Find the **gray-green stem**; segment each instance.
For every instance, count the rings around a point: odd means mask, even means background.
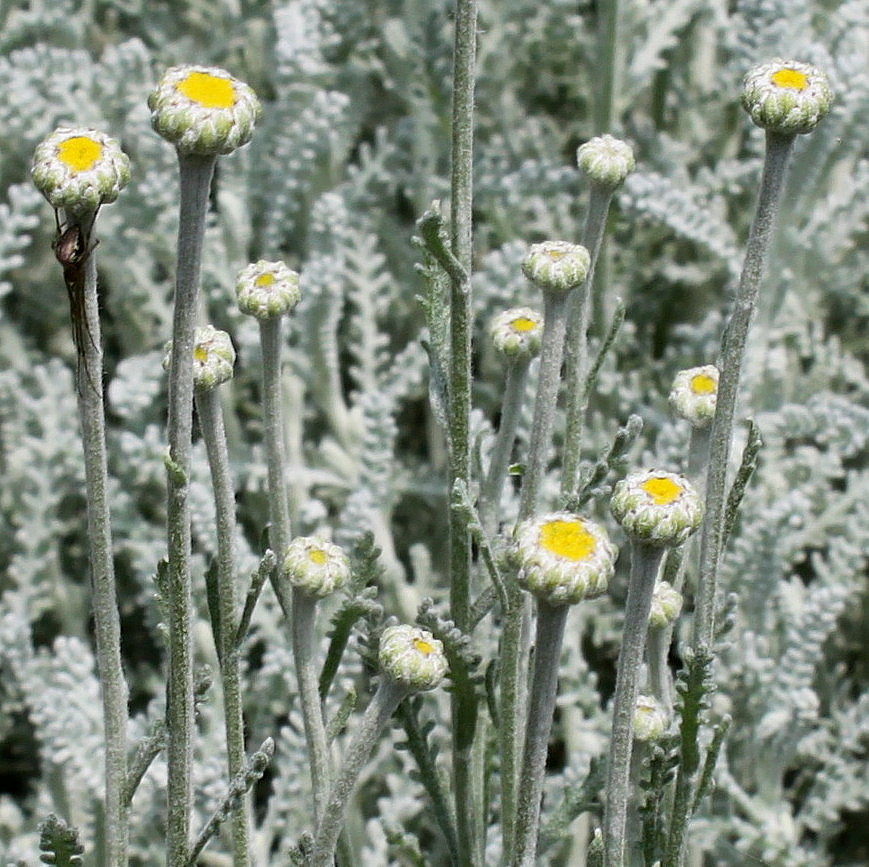
[[[449,490],[459,479],[470,488],[470,436],[472,311],[471,302],[474,102],[476,51],[477,0],[457,0],[454,49],[451,160],[451,251],[464,270],[464,279],[451,278],[450,305],[449,421],[450,427]],[[471,542],[466,520],[457,510],[450,510],[449,521],[450,560],[450,615],[461,630],[470,629]],[[454,791],[460,850],[466,853],[469,863],[476,863],[481,841],[474,839],[473,796],[474,787],[470,778],[473,731],[463,732],[462,746],[454,740],[453,759]],[[459,731],[461,726],[473,726],[476,715],[473,707],[474,697],[453,695],[451,712],[454,731]]]
[[[631,568],[625,612],[622,643],[618,661],[617,676],[613,705],[613,719],[610,745],[604,821],[605,867],[624,867],[624,860],[630,765],[632,745],[632,722],[638,694],[638,679],[648,627],[648,621],[657,572],[665,549],[633,541],[631,548]]]
[[[291,527],[289,514],[284,437],[283,410],[281,396],[281,316],[259,321],[262,356],[263,411],[264,435],[267,464],[270,523],[269,534],[270,544],[280,563],[290,542]],[[278,580],[272,580],[272,585],[285,618],[290,618],[291,600],[287,588]]]
[[[96,261],[93,248],[85,264],[84,291],[85,335],[80,348],[82,355],[76,378],[84,455],[89,555],[92,573],[92,593],[97,661],[100,678],[106,748],[105,793],[106,867],[124,867],[127,863],[128,805],[124,797],[127,770],[126,745],[127,705],[128,691],[122,666],[120,639],[120,627],[112,549],[111,525],[107,494],[108,480],[102,379],[103,359],[98,301]],[[84,235],[94,246],[93,227],[95,216],[92,212],[79,221]]]
[[[727,474],[742,367],[750,325],[755,312],[760,284],[764,273],[778,206],[795,137],[768,132],[766,153],[757,208],[750,232],[734,308],[723,335],[719,364],[719,380],[716,409],[710,436],[709,468],[707,473],[705,518],[703,524],[693,640],[695,648],[710,647],[713,638],[717,576],[722,551],[726,516]]]
[[[217,389],[196,390],[195,401],[200,427],[206,447],[210,468],[216,509],[217,553],[217,576],[219,623],[217,638],[221,669],[229,779],[233,780],[246,765],[241,677],[236,643],[238,611],[235,577],[235,538],[236,527],[235,498],[221,407]],[[240,797],[238,805],[232,809],[232,846],[234,867],[246,867],[250,864],[249,835],[245,797]]]
[[[329,786],[330,775],[328,745],[319,692],[317,665],[315,659],[315,629],[317,600],[295,587],[292,598],[292,635],[294,658],[299,687],[300,699],[311,773],[314,805],[315,826],[322,818]]]
[[[529,698],[523,764],[520,780],[519,797],[512,849],[512,867],[535,867],[540,811],[548,743],[555,706],[560,655],[569,606],[552,606],[538,599],[536,637],[533,674]]]
[[[613,189],[592,183],[589,206],[581,242],[590,253],[589,271],[585,283],[572,292],[568,304],[568,326],[566,342],[566,367],[567,411],[561,491],[562,497],[577,494],[578,488],[584,418],[589,398],[587,391],[588,363],[587,337],[591,307],[591,290],[593,285],[595,269],[600,250],[613,193]]]
[[[497,514],[504,485],[507,475],[518,423],[522,410],[530,362],[528,358],[520,358],[508,362],[508,366],[501,411],[500,424],[491,456],[489,468],[481,489],[479,504],[480,522],[491,537],[497,529]]]
[[[562,365],[567,318],[568,293],[549,291],[544,291],[544,325],[539,376],[527,466],[523,476],[518,520],[524,520],[532,516],[536,511],[539,494],[550,451]]]
[[[335,848],[341,831],[348,802],[354,790],[362,769],[368,760],[384,727],[400,703],[409,693],[408,688],[384,676],[356,728],[355,734],[344,757],[343,763],[330,791],[324,814],[317,827],[313,852],[308,867],[332,867]]]
[[[188,502],[193,400],[193,352],[201,257],[209,192],[216,156],[188,156],[179,154],[180,180],[180,213],[173,327],[173,346],[169,374],[167,493],[167,524],[169,601],[169,675],[167,693],[168,765],[167,796],[167,867],[183,867],[187,861],[192,800],[192,746],[194,725],[193,655],[191,630],[192,614],[192,595],[190,569],[191,528]]]

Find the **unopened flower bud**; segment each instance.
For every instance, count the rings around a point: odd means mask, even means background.
[[[833,97],[826,75],[814,66],[794,61],[775,60],[755,67],[748,72],[743,81],[742,104],[754,123],[760,127],[780,134],[791,135],[810,133],[830,109]]]
[[[657,700],[651,696],[640,695],[637,699],[632,723],[634,740],[642,742],[647,742],[657,740],[663,735],[667,728],[668,723],[667,714]]]
[[[380,638],[379,655],[380,668],[385,675],[394,681],[415,691],[423,691],[435,688],[447,673],[448,665],[442,643],[426,630],[418,627],[407,625],[397,625],[385,628]]]
[[[496,350],[508,359],[529,359],[538,355],[540,351],[543,331],[543,319],[539,313],[526,307],[505,310],[494,317],[490,330]]]
[[[297,537],[287,546],[282,565],[282,571],[293,587],[298,588],[311,597],[322,598],[341,588],[349,581],[351,573],[350,561],[343,549],[336,545],[320,539],[309,537]]]
[[[718,369],[712,364],[680,371],[676,376],[669,397],[669,403],[675,415],[688,421],[694,427],[700,429],[708,427],[712,423],[716,407],[719,373]]]
[[[661,628],[674,624],[681,612],[683,601],[682,595],[669,582],[659,581],[654,588],[649,619],[649,626],[656,628]]]
[[[609,540],[605,530],[589,520],[569,512],[559,512],[522,522],[516,530],[516,553],[519,566],[519,582],[528,591],[554,606],[575,604],[585,599],[597,597],[604,593],[613,574],[617,550]]]
[[[130,179],[130,160],[120,149],[118,142],[101,132],[90,129],[74,128],[58,128],[38,145],[34,153],[31,171],[33,183],[53,207],[77,214],[94,211],[101,205],[113,202]]]
[[[700,526],[703,514],[703,508],[698,495],[687,479],[679,475],[656,470],[650,470],[631,474],[616,484],[610,503],[611,512],[626,533],[633,541],[661,547],[680,545]]]
[[[202,66],[181,66],[168,69],[148,99],[152,126],[157,133],[176,146],[180,153],[201,155],[230,153],[248,142],[252,137],[254,126],[261,113],[261,106],[253,90],[246,84],[238,80],[222,69]]]
[[[218,386],[232,378],[236,355],[230,336],[225,332],[208,325],[195,330],[193,354],[193,379],[195,389],[208,390]],[[164,350],[163,368],[167,371],[171,365],[172,341],[167,341]]]
[[[245,267],[238,275],[236,283],[236,292],[239,309],[242,313],[261,319],[268,319],[281,316],[290,312],[300,300],[299,277],[298,273],[290,269],[281,261],[272,262],[261,260]]]
[[[532,245],[521,265],[524,275],[542,290],[560,293],[565,293],[580,285],[585,281],[590,265],[590,254],[584,246],[563,241],[549,241]]]
[[[591,179],[595,183],[610,190],[615,190],[636,167],[634,152],[629,144],[610,135],[606,134],[591,139],[577,149],[577,164]]]

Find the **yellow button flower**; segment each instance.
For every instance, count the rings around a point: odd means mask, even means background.
[[[814,66],[796,61],[775,60],[755,67],[748,72],[743,81],[742,104],[755,124],[765,129],[787,135],[804,134],[812,131],[829,110],[834,98],[826,75]]]

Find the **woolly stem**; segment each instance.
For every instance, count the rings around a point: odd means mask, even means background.
[[[281,397],[281,316],[259,321],[262,356],[263,419],[267,466],[270,523],[269,532],[270,544],[280,563],[290,542],[291,530],[287,492],[283,413]],[[275,576],[273,571],[272,585],[285,618],[290,618],[291,600],[289,591]]]
[[[124,796],[127,769],[126,738],[128,688],[122,667],[119,618],[112,548],[111,522],[107,496],[108,478],[102,379],[103,361],[97,287],[97,271],[91,234],[96,213],[90,213],[79,220],[83,236],[88,239],[92,248],[85,263],[83,290],[85,333],[78,348],[82,356],[77,372],[77,390],[84,456],[88,541],[97,662],[100,679],[105,735],[105,821],[106,837],[105,862],[108,867],[124,867],[127,863],[128,805]]]
[[[229,778],[233,781],[246,765],[242,693],[236,638],[237,632],[237,610],[234,539],[236,528],[235,500],[222,412],[217,389],[199,389],[194,396],[199,422],[209,461],[215,502],[218,552],[217,557],[217,586],[219,627],[217,636],[222,681]],[[248,823],[244,796],[232,810],[232,846],[234,867],[246,867],[250,864]]]
[[[523,477],[518,520],[525,520],[534,514],[551,444],[560,379],[566,329],[568,293],[545,291],[543,295],[544,301],[544,324],[539,377],[527,467]]]
[[[536,637],[533,674],[529,698],[523,763],[519,789],[519,799],[512,850],[512,867],[535,867],[540,811],[548,743],[555,706],[560,655],[569,605],[553,606],[538,598]]]
[[[482,486],[479,502],[479,512],[481,524],[490,535],[496,530],[496,517],[508,469],[525,393],[530,363],[530,359],[520,358],[508,362],[508,366],[501,411],[500,423],[490,461],[488,472]]]
[[[355,734],[346,752],[342,766],[331,788],[323,816],[317,827],[313,851],[308,867],[332,867],[335,848],[342,827],[347,806],[362,769],[369,758],[384,727],[400,703],[409,693],[409,689],[383,675],[376,691],[357,726]]]
[[[193,397],[193,351],[201,256],[209,191],[216,157],[179,154],[180,182],[180,213],[173,327],[173,348],[169,373],[167,488],[167,520],[169,608],[169,674],[167,690],[168,767],[167,864],[171,867],[181,867],[187,860],[192,799],[192,744],[194,727],[192,622],[192,596],[190,572],[191,527],[188,499]]]
[[[631,546],[632,561],[625,612],[622,644],[619,656],[613,707],[613,721],[610,745],[604,821],[605,861],[606,867],[624,867],[624,860],[627,808],[629,796],[629,776],[632,745],[632,721],[638,693],[638,678],[648,627],[648,621],[657,571],[665,549],[634,541]]]
[[[472,312],[471,303],[474,104],[477,0],[457,0],[454,49],[451,159],[451,252],[464,271],[463,277],[452,276],[450,283],[449,425],[450,429],[449,490],[459,481],[470,487],[470,436]],[[479,842],[474,840],[473,789],[471,778],[471,749],[474,737],[475,697],[453,694],[451,710],[453,731],[462,732],[461,743],[454,737],[452,758],[457,826],[460,849],[468,854],[470,863],[476,862]],[[471,542],[466,519],[458,510],[451,509],[449,516],[450,568],[450,616],[462,631],[470,629]],[[461,726],[469,726],[472,730],[463,732]]]
[[[292,597],[292,634],[293,648],[312,782],[315,825],[321,820],[328,791],[330,775],[328,745],[319,691],[318,674],[315,662],[315,629],[317,600],[294,587]]]
[[[585,282],[571,293],[568,304],[568,326],[566,342],[566,363],[567,417],[564,447],[561,491],[562,497],[576,494],[579,486],[579,475],[584,419],[589,397],[587,384],[588,370],[588,356],[587,337],[591,307],[591,292],[594,280],[595,268],[600,251],[613,191],[610,187],[592,183],[588,212],[583,233],[582,244],[589,251],[590,259],[588,274]]]
[[[765,267],[788,163],[795,137],[766,132],[766,153],[757,208],[750,232],[734,308],[723,335],[719,364],[719,380],[716,409],[710,436],[709,468],[707,473],[705,519],[703,524],[693,640],[695,649],[710,647],[713,634],[717,575],[723,547],[726,517],[727,473],[741,372],[750,325],[756,308],[758,294]]]

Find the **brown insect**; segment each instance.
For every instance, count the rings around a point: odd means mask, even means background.
[[[69,299],[73,341],[77,352],[77,380],[80,384],[80,374],[83,366],[92,387],[94,385],[85,361],[85,340],[89,340],[93,349],[97,348],[86,317],[85,300],[85,277],[87,261],[97,242],[91,244],[81,225],[72,222],[63,229],[56,209],[55,210],[57,233],[52,245],[56,258],[62,267],[64,279]]]

